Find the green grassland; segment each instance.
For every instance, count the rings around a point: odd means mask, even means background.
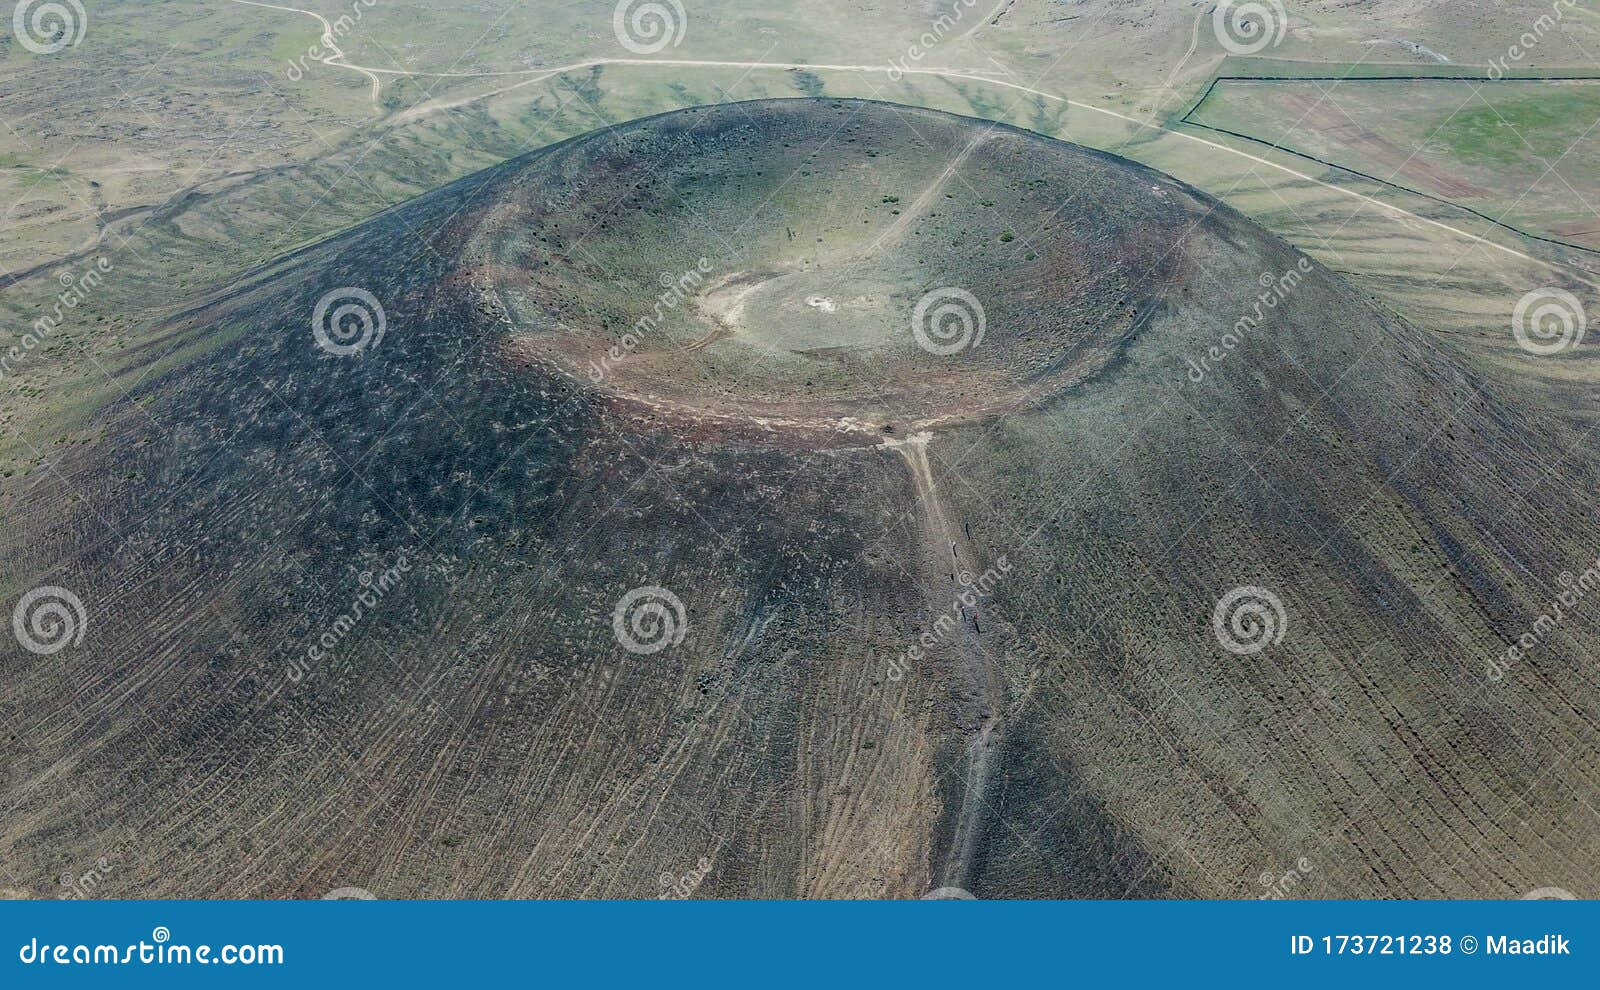
[[[1600,80],[1467,82],[1447,80],[1396,81],[1351,79],[1343,82],[1221,80],[1187,118],[1196,123],[1241,134],[1431,196],[1472,208],[1520,229],[1596,249],[1600,241],[1581,232],[1600,229],[1592,204],[1600,203],[1600,175],[1591,166],[1600,151]]]
[[[1496,90],[1480,105],[1475,102],[1437,124],[1437,136],[1462,160],[1472,164],[1511,167],[1511,176],[1524,177],[1538,159],[1553,162],[1570,154],[1581,160],[1589,158],[1595,147],[1584,142],[1600,117],[1600,84],[1540,84],[1534,91],[1518,94],[1514,86],[1503,95]]]

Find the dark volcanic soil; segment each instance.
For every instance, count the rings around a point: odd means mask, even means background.
[[[982,896],[1258,896],[1294,870],[1299,896],[1505,896],[1594,875],[1600,834],[1580,803],[1597,775],[1596,626],[1579,613],[1494,681],[1485,671],[1544,609],[1559,574],[1591,566],[1600,538],[1594,504],[1523,499],[1536,478],[1592,494],[1595,474],[1437,344],[1226,207],[1134,164],[984,122],[876,103],[805,100],[725,105],[639,121],[502,164],[292,255],[171,322],[169,338],[195,345],[104,418],[104,438],[58,466],[81,499],[46,479],[8,512],[7,587],[64,586],[83,600],[90,621],[83,642],[46,655],[3,644],[0,883],[51,896],[61,875],[106,860],[105,896],[312,896],[354,885],[388,897],[917,896],[948,885]],[[1240,586],[1271,592],[1284,635],[1253,653],[1230,652],[1212,627],[1217,601]],[[318,344],[312,321],[320,299],[355,287],[382,306],[385,332],[349,354]],[[931,292],[966,292],[967,314],[919,344],[916,309]],[[660,608],[624,617],[615,612],[636,591]]]

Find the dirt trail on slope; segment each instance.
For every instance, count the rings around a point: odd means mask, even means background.
[[[872,242],[857,256],[857,260],[863,260],[876,255],[886,248],[894,246],[905,236],[911,224],[925,213],[959,168],[978,147],[989,140],[992,131],[986,130],[976,135],[946,166],[908,207]]]
[[[932,434],[925,432],[883,444],[894,449],[905,459],[917,491],[924,537],[923,560],[936,618],[948,611],[955,618],[954,653],[965,683],[959,690],[962,727],[970,734],[962,759],[963,777],[961,800],[953,825],[948,852],[935,880],[938,887],[966,888],[981,832],[983,807],[1000,735],[1003,687],[998,669],[987,661],[978,640],[980,632],[976,610],[965,605],[959,597],[967,587],[960,575],[978,572],[963,529],[953,523],[932,474],[927,451]]]

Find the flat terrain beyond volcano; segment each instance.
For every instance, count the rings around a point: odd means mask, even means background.
[[[1582,802],[1600,775],[1595,627],[1574,615],[1512,662],[1504,655],[1600,546],[1592,460],[1567,457],[1530,413],[1478,380],[1440,343],[1217,201],[1143,166],[1004,126],[890,104],[806,99],[718,105],[635,121],[505,162],[286,257],[169,320],[144,358],[164,369],[101,416],[103,433],[58,466],[80,499],[46,476],[11,509],[0,562],[22,585],[72,588],[90,617],[83,642],[43,655],[5,644],[0,856],[35,894],[104,857],[123,896],[313,896],[355,885],[383,897],[797,897],[1512,896],[1594,875],[1600,836]],[[1518,493],[1553,476],[1574,499],[1530,502]]]

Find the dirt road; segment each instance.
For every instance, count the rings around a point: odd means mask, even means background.
[[[931,471],[927,448],[933,435],[923,431],[900,441],[887,442],[906,462],[916,488],[924,538],[922,557],[934,617],[949,613],[956,620],[953,645],[959,680],[955,693],[960,699],[960,723],[970,733],[961,762],[963,783],[959,808],[954,818],[950,844],[936,879],[938,887],[966,888],[971,881],[971,868],[981,834],[986,795],[992,775],[993,758],[1000,739],[1003,687],[999,670],[987,660],[979,640],[980,628],[977,613],[960,598],[978,569],[962,528],[953,522]]]

